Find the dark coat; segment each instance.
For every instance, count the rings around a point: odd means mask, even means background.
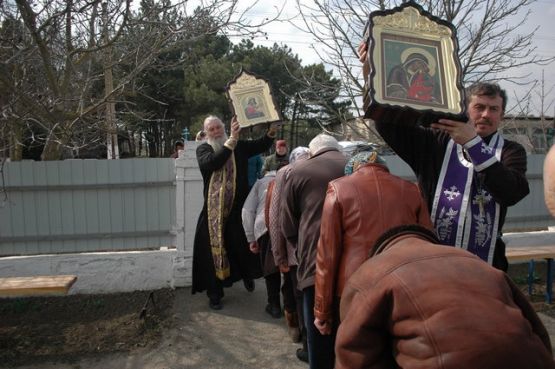
[[[269,171],[277,170],[284,166],[288,164],[289,162],[288,154],[287,153],[281,156],[280,156],[276,153],[275,153],[268,156],[264,159],[264,163],[261,171],[264,174]]]
[[[233,152],[235,156],[236,168],[236,191],[231,211],[225,224],[224,237],[224,242],[230,265],[231,276],[223,282],[224,286],[230,286],[233,282],[243,279],[254,279],[262,276],[258,256],[250,252],[242,225],[241,210],[249,191],[248,180],[248,157],[268,150],[273,145],[273,138],[266,136],[259,139],[250,141],[240,140],[233,151],[224,147],[217,152],[206,142],[197,147],[196,154],[203,180],[204,206],[199,216],[195,235],[193,255],[193,284],[192,293],[205,291],[216,279],[214,266],[210,249],[207,212],[207,195],[211,176],[214,171],[222,167],[230,157]]]
[[[384,251],[364,262],[348,281],[341,299],[341,320],[336,341],[336,369],[354,369],[363,368],[386,369],[400,368],[409,369],[450,369],[469,368],[496,369],[555,368],[548,333],[527,299],[505,273],[495,269],[477,257],[462,249],[437,245],[415,234],[404,234],[384,245]]]
[[[298,278],[298,288],[301,290],[314,285],[314,278],[316,267],[316,253],[320,230],[320,223],[323,205],[327,188],[330,181],[342,176],[347,161],[345,156],[336,149],[325,149],[308,159],[293,165],[284,188],[281,216],[282,231],[287,241],[295,245],[298,262],[297,274]]]

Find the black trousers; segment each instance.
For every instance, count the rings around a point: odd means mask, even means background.
[[[260,259],[265,281],[267,293],[267,300],[269,304],[280,306],[280,295],[281,275],[274,261],[273,255],[271,251],[271,246],[269,234],[265,232],[257,241],[259,248]]]
[[[283,280],[281,288],[281,292],[283,297],[284,310],[285,310],[289,313],[297,312],[298,314],[297,307],[298,303],[296,302],[297,297],[295,293],[296,288],[293,282],[297,280],[291,276],[291,272],[292,273],[296,275],[296,267],[294,267],[293,273],[290,268],[290,272],[283,273]]]

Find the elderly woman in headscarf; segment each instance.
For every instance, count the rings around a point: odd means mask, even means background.
[[[321,333],[335,335],[339,322],[339,300],[347,280],[367,258],[369,250],[383,232],[393,227],[406,224],[419,224],[429,229],[433,229],[427,208],[417,185],[391,174],[388,169],[385,162],[378,153],[369,147],[367,151],[353,155],[345,167],[345,176],[330,182],[328,188],[322,214],[320,235],[317,251],[315,292],[314,323]]]

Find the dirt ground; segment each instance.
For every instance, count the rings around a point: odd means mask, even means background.
[[[171,289],[153,291],[154,305],[149,297],[150,291],[100,295],[74,295],[59,297],[0,299],[0,367],[10,367],[36,363],[60,361],[67,362],[89,356],[121,351],[128,351],[158,343],[164,329],[169,324],[175,293]],[[140,316],[146,304],[145,313]]]
[[[0,367],[7,368],[33,364],[59,362],[68,364],[75,363],[84,358],[101,357],[111,353],[120,352],[129,353],[158,345],[166,331],[175,324],[174,304],[177,292],[169,289],[102,295],[73,295],[61,297],[6,299],[0,299]],[[555,306],[544,304],[545,280],[545,265],[539,263],[536,268],[537,272],[531,300],[536,310],[555,318]],[[511,265],[509,273],[526,295],[528,293],[526,281],[527,264]],[[148,300],[150,292],[153,292],[154,302]],[[139,317],[144,309],[145,315]]]
[[[531,303],[537,312],[541,312],[546,315],[552,318],[555,318],[555,297],[553,298],[554,302],[550,305],[545,303],[546,281],[546,262],[536,262],[536,265],[534,269],[534,275],[531,295],[529,294],[528,287],[528,264],[526,263],[510,265],[508,273],[524,294],[529,297]],[[555,295],[555,288],[553,291]]]

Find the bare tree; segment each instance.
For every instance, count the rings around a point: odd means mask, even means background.
[[[114,108],[115,104],[123,99],[126,91],[140,91],[140,86],[134,84],[138,76],[154,64],[160,54],[173,49],[186,49],[186,45],[204,35],[222,32],[238,35],[257,33],[262,25],[275,19],[264,20],[262,24],[251,24],[246,17],[248,10],[238,12],[238,0],[207,0],[194,7],[187,1],[174,2],[167,0],[145,0],[141,2],[141,11],[132,11],[131,0],[104,1],[100,0],[15,0],[11,2],[0,2],[0,18],[2,22],[1,59],[2,76],[0,76],[0,91],[8,95],[2,109],[1,124],[10,123],[10,134],[14,138],[8,142],[13,148],[20,145],[25,133],[32,139],[45,145],[41,155],[42,160],[57,160],[95,141],[104,141],[108,136],[113,140],[118,124]]]
[[[428,12],[453,24],[458,31],[459,53],[465,82],[485,80],[503,80],[524,84],[529,82],[529,75],[517,74],[517,68],[529,64],[546,64],[554,59],[536,55],[533,40],[537,28],[529,34],[520,34],[521,27],[528,21],[529,7],[535,0],[424,0],[419,2]],[[361,40],[369,15],[372,11],[389,9],[400,4],[404,1],[366,0],[317,0],[310,2],[296,0],[302,22],[300,28],[314,37],[313,48],[323,62],[335,70],[343,82],[345,98],[351,99],[354,107],[361,113],[361,98],[364,84],[361,67],[356,54],[356,50]]]
[[[553,141],[553,136],[555,132],[555,98],[552,97],[555,90],[555,85],[546,86],[543,70],[540,80],[535,80],[522,96],[514,96],[516,103],[514,108],[510,111],[508,111],[502,128],[505,134],[522,144],[529,152],[536,153],[546,153]],[[549,112],[552,112],[551,119]]]

